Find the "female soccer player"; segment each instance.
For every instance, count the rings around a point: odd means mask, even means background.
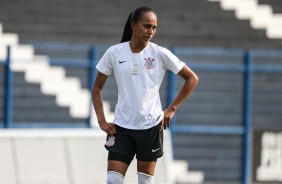
[[[156,32],[157,26],[157,16],[151,8],[147,7],[140,7],[130,14],[124,29],[122,39],[120,43],[109,48],[96,66],[98,72],[92,92],[93,102],[100,128],[107,133],[107,141],[105,146],[108,151],[108,165],[107,184],[122,184],[127,170],[135,155],[137,159],[137,167],[139,184],[154,184],[154,173],[157,159],[163,155],[163,130],[170,126],[170,122],[176,110],[193,91],[198,82],[198,76],[187,66],[168,50],[155,44],[150,41]],[[164,110],[162,110],[159,93],[159,89],[166,70],[170,70],[184,79],[184,84],[173,102]],[[115,110],[115,116],[113,122],[107,122],[103,110],[102,89],[108,77],[112,72],[114,73],[118,89],[118,100]]]

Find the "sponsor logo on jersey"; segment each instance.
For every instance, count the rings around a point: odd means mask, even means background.
[[[143,59],[146,61],[144,65],[147,69],[152,69],[154,66],[155,59],[151,58],[152,57],[148,57]]]

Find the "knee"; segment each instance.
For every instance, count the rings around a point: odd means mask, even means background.
[[[138,172],[138,183],[141,184],[154,184],[154,176],[149,175],[141,172]]]
[[[123,184],[124,176],[121,174],[117,172],[113,171],[109,171],[107,174],[107,184]]]

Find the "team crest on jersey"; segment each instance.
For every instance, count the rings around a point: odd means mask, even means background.
[[[144,65],[147,69],[151,69],[155,66],[154,65],[155,60],[153,58],[149,57],[148,57],[144,59],[146,61]]]
[[[114,145],[115,141],[115,136],[112,135],[107,137],[107,141],[105,145],[109,147]]]

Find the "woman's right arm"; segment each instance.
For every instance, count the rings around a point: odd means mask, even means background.
[[[112,135],[116,133],[116,128],[114,124],[112,123],[108,123],[106,120],[103,108],[103,102],[102,93],[102,89],[106,81],[108,76],[100,72],[98,72],[92,91],[92,100],[96,114],[100,128],[104,131],[109,135]]]

